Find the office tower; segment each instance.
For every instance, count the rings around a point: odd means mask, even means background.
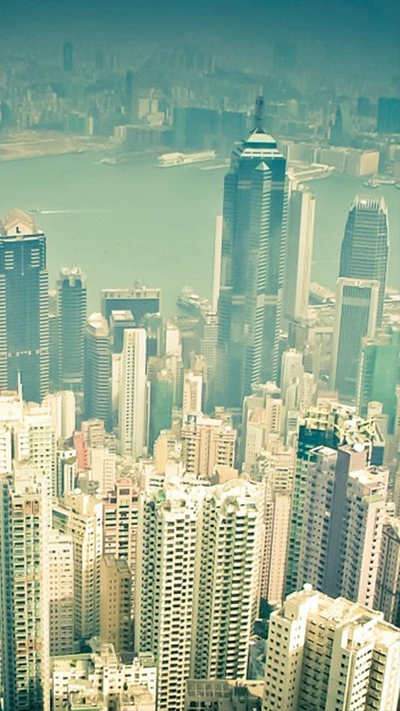
[[[66,493],[62,500],[62,504],[58,504],[53,507],[53,526],[58,530],[71,536],[73,543],[74,571],[74,632],[76,640],[87,640],[99,634],[100,624],[100,567],[103,543],[102,538],[103,525],[102,520],[102,503],[97,499],[79,491]]]
[[[261,491],[258,486],[236,480],[221,486],[206,487],[166,484],[162,492],[142,493],[139,513],[137,589],[136,600],[135,645],[137,650],[147,650],[155,654],[158,670],[158,687],[157,710],[162,711],[180,711],[184,708],[185,680],[191,676],[201,678],[241,678],[246,675],[250,634],[257,615],[262,531]]]
[[[106,319],[102,317],[100,313],[95,313],[89,316],[85,330],[85,415],[87,419],[96,418],[102,420],[108,429],[110,420],[110,393],[111,359],[109,332],[109,327]]]
[[[324,446],[309,451],[305,487],[302,534],[300,549],[297,584],[295,588],[300,589],[306,581],[317,589],[335,597],[339,595],[372,607],[374,602],[383,523],[385,515],[388,480],[388,471],[381,467],[367,467],[367,451],[361,443],[339,447],[338,451]]]
[[[296,711],[309,708],[311,702],[314,708],[339,711],[346,711],[350,709],[378,709],[382,711],[396,711],[400,687],[399,667],[400,663],[400,631],[384,621],[382,614],[357,603],[353,603],[343,598],[334,599],[313,590],[310,585],[301,590],[287,597],[282,608],[273,612],[270,618],[267,646],[265,688],[263,711]]]
[[[15,465],[13,476],[0,476],[0,555],[1,567],[0,584],[3,680],[4,690],[4,711],[50,711],[50,695],[49,676],[50,672],[49,639],[48,554],[47,550],[48,510],[46,479],[28,465],[22,466]]]
[[[345,142],[345,138],[343,122],[342,111],[340,106],[337,106],[335,117],[334,121],[331,127],[330,132],[329,141],[331,145],[336,146],[343,146]]]
[[[89,652],[62,656],[52,660],[52,711],[76,710],[97,711],[116,707],[123,711],[155,711],[156,671],[154,660],[150,654],[143,654],[133,657],[127,658],[117,654],[112,644],[103,644],[98,640],[91,640]],[[76,706],[72,705],[75,698],[77,702]],[[79,705],[79,695],[83,700]],[[93,698],[97,704],[93,706]]]
[[[381,326],[386,285],[389,244],[388,210],[384,198],[367,197],[357,196],[350,210],[345,229],[344,237],[342,243],[339,276],[351,279],[379,280],[379,293],[377,315],[377,326]]]
[[[51,530],[48,535],[47,554],[48,558],[49,594],[50,611],[49,615],[50,643],[50,655],[72,654],[74,650],[74,574],[73,543],[71,535],[62,533],[57,530]]]
[[[392,97],[380,97],[378,103],[377,130],[379,134],[387,134],[400,133],[400,98]]]
[[[60,318],[60,389],[69,390],[83,394],[84,382],[84,335],[87,312],[87,295],[84,275],[79,267],[67,268],[63,267],[57,282],[59,316]]]
[[[293,381],[301,382],[304,375],[303,360],[302,353],[292,348],[283,352],[281,372],[280,385],[283,400],[285,401],[288,388]]]
[[[332,386],[338,390],[340,399],[351,402],[355,400],[357,393],[357,382],[363,337],[374,337],[376,328],[379,302],[379,281],[373,281],[344,278],[339,278],[337,284],[337,292],[335,310],[335,320],[333,336],[331,375]]]
[[[190,679],[186,683],[185,711],[199,711],[206,708],[216,711],[224,711],[224,709],[229,709],[229,711],[260,711],[263,694],[263,685],[260,681],[246,680],[197,680]]]
[[[400,628],[400,517],[386,517],[383,524],[382,540],[377,578],[374,608],[383,612],[386,621]]]
[[[283,316],[291,321],[307,318],[310,284],[311,265],[314,233],[315,213],[315,195],[304,185],[295,184],[290,191],[285,269],[283,304]]]
[[[301,544],[304,538],[305,520],[304,511],[308,482],[309,452],[318,447],[327,447],[334,450],[345,444],[363,444],[368,451],[368,464],[375,465],[381,465],[383,460],[384,442],[376,425],[355,416],[354,409],[335,404],[328,404],[310,408],[307,414],[301,417],[296,438],[296,460],[293,483],[293,493],[289,542],[287,555],[286,578],[286,594],[292,593],[298,586],[298,581]]]
[[[146,331],[142,329],[126,329],[124,333],[124,342],[121,366],[121,382],[119,402],[119,433],[121,454],[136,457],[142,456],[146,440],[147,397],[146,362]]]
[[[363,340],[359,367],[357,397],[357,408],[361,417],[366,417],[368,412],[368,404],[373,401],[382,403],[383,411],[388,417],[388,433],[393,434],[395,425],[396,405],[396,387],[398,380],[398,365],[400,350],[400,330],[393,330],[389,333],[380,333],[374,338],[367,338]]]
[[[64,72],[72,73],[73,69],[73,46],[71,42],[65,42],[63,49],[63,68]]]
[[[95,54],[95,67],[96,71],[101,72],[104,70],[104,54],[103,50],[97,50]]]
[[[173,393],[173,378],[171,373],[163,368],[152,381],[150,385],[150,413],[149,436],[149,453],[153,453],[154,443],[162,430],[169,430],[172,425]]]
[[[218,309],[218,301],[220,289],[221,269],[222,244],[223,224],[223,216],[219,215],[216,219],[214,246],[213,272],[212,293],[212,297],[211,304],[213,312],[216,313]]]
[[[218,342],[218,378],[216,400],[221,405],[232,407],[241,407],[244,396],[250,394],[252,385],[275,377],[277,369],[277,349],[280,326],[285,255],[287,204],[286,161],[278,150],[276,142],[262,127],[262,100],[258,99],[256,127],[247,139],[236,146],[232,154],[231,167],[225,178],[224,191],[221,279],[218,312],[219,323]]]
[[[100,637],[102,641],[113,645],[116,652],[128,651],[131,647],[132,638],[131,631],[131,571],[126,560],[116,558],[110,555],[105,555],[101,560],[100,611]]]
[[[158,288],[148,288],[139,284],[135,284],[134,288],[110,289],[103,289],[101,292],[101,310],[104,317],[109,321],[112,310],[131,310],[134,319],[136,327],[142,326],[145,314],[160,313],[160,308],[161,290]]]
[[[31,217],[20,210],[10,211],[0,224],[0,390],[16,390],[19,376],[22,382],[24,401],[41,402],[49,387],[49,330],[48,307],[48,274],[46,266],[46,238],[43,232],[39,231]]]
[[[111,348],[113,353],[122,353],[123,345],[124,331],[128,328],[135,328],[135,320],[129,308],[124,310],[112,310],[109,318],[110,330],[110,338]]]
[[[199,413],[188,414],[184,419],[181,431],[182,450],[183,461],[187,472],[206,477],[212,477],[217,466],[234,467],[236,433],[231,424],[219,419],[210,418]]]
[[[183,395],[183,415],[184,415],[190,412],[195,413],[202,413],[202,407],[203,383],[203,377],[190,371],[189,371],[184,374]]]
[[[49,388],[51,392],[59,390],[60,368],[60,320],[58,308],[57,290],[52,288],[49,292]]]
[[[137,119],[136,110],[136,103],[134,100],[134,86],[135,82],[133,70],[128,69],[126,73],[125,82],[125,103],[126,123],[131,124]]]
[[[212,312],[208,312],[203,315],[199,322],[200,328],[200,354],[204,359],[207,375],[207,381],[205,391],[205,400],[204,411],[211,412],[214,406],[214,398],[216,367],[216,354],[218,335],[218,317],[216,313]]]

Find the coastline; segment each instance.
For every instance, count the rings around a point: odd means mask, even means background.
[[[0,135],[0,162],[6,162],[46,156],[52,156],[87,152],[110,151],[116,147],[106,139],[90,136],[79,136],[49,132],[23,131],[25,132],[8,134],[3,141]]]

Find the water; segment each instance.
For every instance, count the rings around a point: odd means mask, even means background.
[[[132,286],[137,279],[148,286],[159,286],[162,290],[163,313],[173,314],[176,297],[184,285],[190,285],[201,294],[209,296],[211,291],[212,263],[215,216],[221,212],[224,169],[204,170],[199,165],[159,170],[152,161],[100,166],[96,154],[83,154],[52,156],[0,163],[0,216],[15,206],[27,210],[39,208],[43,213],[34,216],[38,225],[47,234],[48,266],[53,284],[61,266],[80,266],[87,275],[89,310],[98,310],[100,288]],[[391,250],[388,283],[399,287],[400,241],[400,191],[389,185],[373,191],[363,187],[360,180],[338,176],[309,183],[317,197],[317,206],[312,278],[333,288],[338,272],[340,246],[348,210],[357,192],[384,196],[388,204],[391,230]]]

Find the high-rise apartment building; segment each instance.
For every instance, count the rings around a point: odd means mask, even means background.
[[[136,457],[142,456],[147,437],[147,398],[146,359],[146,329],[126,329],[124,333],[124,343],[121,366],[121,381],[119,399],[119,433],[121,454]]]
[[[303,520],[297,583],[296,588],[300,590],[305,582],[333,597],[341,595],[349,599],[373,607],[377,581],[377,573],[382,539],[383,523],[385,515],[388,480],[388,472],[382,467],[367,467],[367,451],[361,443],[341,447],[337,450],[322,446],[309,452],[305,486]]]
[[[337,284],[337,294],[336,298],[331,371],[331,384],[337,389],[342,400],[355,401],[357,393],[357,383],[362,344],[363,337],[374,338],[379,304],[379,281],[361,280],[346,278],[339,278]]]
[[[19,376],[21,378],[24,400],[29,401],[40,402],[49,390],[49,328],[48,305],[48,274],[46,264],[46,237],[37,227],[30,216],[19,210],[12,210],[0,223],[0,390],[17,390]]]
[[[381,610],[384,614],[385,620],[400,628],[400,517],[386,517],[383,524],[382,539],[378,572],[374,605],[374,609]]]
[[[50,655],[72,654],[74,650],[74,567],[73,544],[72,536],[56,530],[50,530],[48,536],[47,553],[48,561],[49,605]]]
[[[70,269],[63,267],[57,282],[58,300],[58,309],[60,321],[60,383],[61,389],[82,393],[84,388],[84,368],[85,362],[84,335],[87,312],[87,296],[85,278],[80,268],[74,267]]]
[[[53,507],[53,524],[56,529],[71,536],[73,543],[74,571],[74,632],[76,640],[88,639],[99,634],[100,626],[100,566],[103,546],[102,535],[103,529],[102,512],[102,502],[92,496],[78,492],[70,492],[64,495],[62,503]]]
[[[307,317],[310,283],[311,266],[315,217],[315,196],[306,186],[295,184],[290,191],[288,227],[285,268],[283,313],[285,318],[292,320],[304,319]]]
[[[208,477],[212,476],[217,466],[233,467],[235,459],[236,432],[230,424],[221,420],[207,417],[199,413],[189,413],[184,417],[181,433],[183,461],[187,472]]]
[[[162,430],[169,430],[172,426],[173,392],[174,386],[172,373],[164,368],[152,379],[150,386],[150,405],[149,428],[149,452],[153,453],[154,443]]]
[[[116,652],[128,651],[131,647],[132,640],[131,627],[131,572],[127,561],[110,555],[102,557],[101,566],[100,607],[100,637],[102,641],[113,645]]]
[[[379,281],[379,292],[377,312],[377,325],[381,326],[386,284],[389,244],[388,210],[383,197],[367,197],[357,196],[350,210],[345,229],[344,237],[342,243],[339,276],[351,279],[374,280]]]
[[[48,520],[47,483],[45,478],[28,465],[15,465],[13,476],[1,475],[0,480],[0,562],[1,566],[0,585],[3,678],[4,694],[4,711],[50,711],[50,681],[48,559],[47,542]]]
[[[265,687],[263,711],[307,711],[311,708],[326,711],[343,711],[373,709],[380,711],[396,711],[400,688],[400,630],[383,621],[383,614],[372,610],[358,603],[353,603],[343,598],[333,599],[314,590],[307,584],[304,589],[287,597],[282,608],[273,612],[270,618],[267,645]]]
[[[285,254],[287,209],[286,160],[278,151],[276,142],[262,127],[262,100],[258,100],[257,125],[246,141],[237,144],[232,154],[231,167],[225,178],[224,193],[220,296],[218,310],[219,325],[218,340],[218,376],[216,402],[226,406],[241,407],[244,396],[250,394],[252,385],[275,377],[278,363],[277,345],[280,327]]]
[[[220,487],[214,487],[204,498],[200,512],[200,551],[195,578],[195,586],[192,661],[192,675],[198,679],[217,678],[245,678],[247,673],[250,635],[257,617],[260,595],[260,577],[263,534],[262,507],[259,502],[261,495],[260,486],[234,480]]]
[[[245,481],[233,480],[221,486],[205,487],[167,483],[162,490],[142,495],[139,515],[137,592],[136,599],[135,645],[137,650],[146,650],[155,654],[158,670],[158,687],[157,710],[162,711],[183,711],[185,695],[185,679],[190,678],[242,678],[246,676],[250,635],[258,612],[261,554],[263,530],[261,495],[260,487]]]
[[[387,134],[400,133],[400,97],[380,97],[378,101],[377,132],[381,134]]]
[[[334,404],[328,404],[311,407],[305,416],[301,418],[297,438],[296,462],[294,471],[290,529],[286,570],[286,595],[298,589],[300,565],[300,553],[302,542],[306,534],[305,529],[306,521],[304,512],[306,500],[306,491],[312,484],[313,471],[309,471],[310,452],[319,447],[326,447],[336,451],[342,444],[363,445],[367,451],[367,458],[368,464],[380,466],[383,460],[384,442],[379,430],[374,422],[364,421],[360,418],[355,417],[354,408],[348,408],[342,405]],[[333,482],[328,485],[332,495]],[[365,466],[364,457],[359,468]],[[307,479],[311,476],[311,482]]]
[[[102,420],[107,428],[109,426],[111,410],[110,382],[111,374],[111,357],[109,327],[105,318],[99,313],[93,313],[88,319],[85,331],[85,415],[87,419],[94,418]]]
[[[73,44],[70,42],[66,42],[63,47],[63,66],[64,72],[69,73],[73,72]]]

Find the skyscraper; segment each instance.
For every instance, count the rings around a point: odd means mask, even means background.
[[[368,403],[374,401],[382,403],[384,414],[388,416],[388,433],[392,434],[394,430],[396,409],[396,387],[398,380],[398,366],[400,350],[400,330],[393,329],[390,333],[380,333],[374,338],[367,338],[363,339],[359,368],[357,394],[357,405],[359,413],[362,417],[366,417],[368,412]]]
[[[20,210],[12,210],[0,224],[0,389],[17,390],[18,374],[20,374],[22,383],[24,400],[40,402],[47,392],[49,385],[49,330],[48,307],[48,273],[46,267],[46,238],[43,232],[39,231],[31,217]]]
[[[146,440],[147,389],[146,368],[146,329],[125,329],[124,334],[124,345],[122,354],[121,373],[121,382],[119,400],[119,433],[121,454],[135,457],[142,456]]]
[[[345,229],[344,237],[342,243],[339,276],[354,279],[379,280],[379,293],[377,315],[377,326],[381,325],[386,284],[388,256],[389,251],[388,226],[388,210],[383,197],[367,197],[357,196],[350,210]]]
[[[85,415],[87,419],[95,418],[103,421],[106,427],[109,427],[111,404],[110,384],[111,372],[111,356],[109,327],[105,318],[99,313],[94,313],[89,316],[85,330]]]
[[[70,74],[73,70],[73,44],[70,42],[66,42],[63,47],[63,68],[64,72],[69,72]]]
[[[231,167],[225,178],[224,193],[220,296],[219,295],[218,374],[216,403],[240,408],[244,396],[250,394],[252,385],[276,375],[278,354],[277,347],[280,325],[285,253],[287,208],[286,161],[277,148],[276,142],[262,127],[262,100],[258,99],[256,127],[247,139],[236,146],[232,154]]]
[[[48,509],[46,479],[28,465],[15,466],[13,477],[4,475],[0,478],[0,559],[1,565],[0,586],[4,699],[4,711],[50,711],[49,609],[47,535],[48,525],[47,513]]]
[[[84,275],[78,266],[71,269],[62,268],[57,284],[58,292],[58,305],[60,320],[60,381],[61,389],[72,390],[79,393],[83,393],[84,381],[84,332],[86,319],[87,297]]]
[[[356,399],[357,391],[357,383],[362,344],[362,340],[366,336],[372,338],[375,334],[379,304],[379,282],[375,280],[367,280],[344,278],[339,278],[337,284],[337,294],[336,299],[331,370],[331,383],[339,392],[341,399],[352,402]]]
[[[305,319],[307,317],[310,283],[311,266],[315,216],[315,196],[305,185],[295,185],[290,192],[288,228],[285,269],[284,292],[284,301],[283,312],[285,317],[291,320]]]

